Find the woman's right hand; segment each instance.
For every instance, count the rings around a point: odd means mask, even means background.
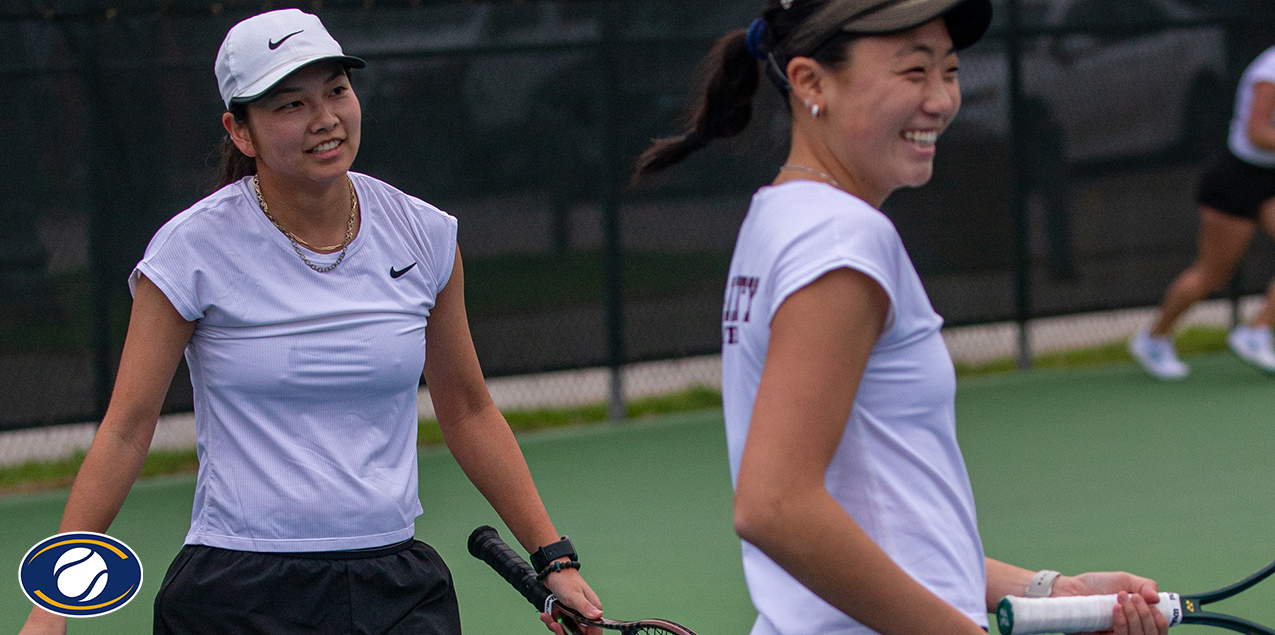
[[[67,631],[67,618],[50,613],[37,606],[32,609],[27,621],[18,635],[65,635]]]
[[[602,618],[601,602],[593,591],[575,569],[564,569],[550,575],[544,582],[547,588],[565,605],[575,610],[587,618],[596,620]],[[541,618],[548,628],[557,635],[568,635],[568,630],[555,621],[555,616],[542,613]],[[583,630],[590,635],[601,635],[602,629],[598,627],[588,627]]]
[[[1118,594],[1118,604],[1113,610],[1113,635],[1167,635],[1169,625],[1163,613],[1154,606],[1159,600],[1157,583],[1153,580],[1124,572],[1090,572],[1072,576],[1061,576],[1054,582],[1053,595],[1061,596],[1103,595],[1113,593]]]
[[[1163,613],[1152,607],[1140,593],[1129,593],[1121,590],[1118,594],[1118,603],[1113,612],[1113,635],[1167,635],[1169,624]]]

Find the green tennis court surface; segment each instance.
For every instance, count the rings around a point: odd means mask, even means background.
[[[980,524],[988,555],[1031,568],[1054,568],[1069,573],[1102,568],[1125,569],[1158,578],[1163,590],[1194,593],[1229,584],[1275,558],[1275,382],[1225,355],[1192,357],[1193,377],[1181,384],[1156,384],[1130,365],[962,379],[958,399],[960,433],[979,508]],[[559,528],[570,535],[580,551],[585,573],[613,618],[662,616],[687,624],[704,635],[745,634],[753,619],[730,526],[730,492],[720,412],[699,412],[619,425],[604,425],[525,436],[523,446],[541,492]],[[456,577],[467,634],[546,633],[529,604],[464,549],[472,528],[491,523],[512,539],[443,449],[421,452],[421,492],[425,511],[416,534],[441,551]],[[177,477],[142,482],[135,488],[111,533],[137,550],[146,567],[144,588],[134,603],[108,616],[72,621],[70,633],[137,634],[150,632],[150,604],[167,565],[179,547],[188,522],[193,477]],[[31,545],[54,532],[66,494],[61,492],[0,498],[0,567],[11,566],[9,582],[0,583],[0,633],[17,631],[30,607],[17,586],[17,562]],[[1219,605],[1219,609],[1275,626],[1275,581]],[[1203,627],[1179,627],[1175,634],[1206,633]]]

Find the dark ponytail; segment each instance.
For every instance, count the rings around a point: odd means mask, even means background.
[[[635,180],[678,163],[714,139],[731,137],[740,133],[747,125],[752,117],[754,96],[758,87],[760,75],[757,62],[748,50],[746,28],[729,33],[718,40],[706,60],[707,75],[702,96],[694,112],[690,126],[682,134],[658,139],[639,157],[634,175]]]
[[[809,52],[785,52],[783,44],[787,36],[831,0],[768,0],[763,16],[747,29],[733,31],[719,39],[705,61],[705,77],[703,94],[693,112],[690,125],[682,134],[655,140],[636,162],[634,181],[680,162],[715,139],[732,137],[743,131],[752,117],[754,96],[758,87],[762,68],[778,91],[785,109],[790,109],[788,94],[790,90],[785,72],[789,60],[798,55],[809,57],[828,68],[838,68],[848,60],[849,43],[860,36],[851,33],[838,32]]]
[[[242,153],[233,142],[228,133],[222,139],[218,184],[213,189],[215,190],[237,181],[248,175],[256,174],[257,169],[255,159]],[[243,125],[248,123],[248,110],[246,104],[233,104],[229,110],[236,122]]]

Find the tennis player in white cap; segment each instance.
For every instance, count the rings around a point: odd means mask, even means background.
[[[155,598],[156,634],[460,633],[460,617],[450,574],[434,549],[415,539],[414,521],[422,512],[416,478],[417,387],[423,370],[446,442],[459,464],[527,550],[540,556],[546,584],[564,602],[591,617],[601,616],[598,599],[580,576],[575,552],[550,522],[513,434],[487,393],[467,326],[455,218],[372,177],[349,171],[359,149],[361,110],[347,72],[365,62],[345,54],[316,16],[290,8],[253,16],[229,30],[214,67],[224,103],[227,138],[222,187],[169,221],[155,235],[129,281],[135,300],[110,407],[70,493],[60,531],[107,531],[143,465],[168,385],[183,352],[191,370],[200,460],[191,527]],[[22,633],[65,633],[65,620],[35,608]]]
[[[989,0],[771,0],[753,25],[722,37],[706,65],[712,74],[688,131],[657,142],[639,162],[640,175],[672,165],[715,138],[734,136],[746,127],[763,70],[791,113],[789,154],[772,183],[758,190],[740,229],[728,276],[723,314],[723,404],[731,472],[735,484],[734,525],[743,542],[743,566],[751,598],[759,613],[751,635],[862,634],[984,634],[988,613],[1004,595],[1120,594],[1112,619],[1118,634],[1166,633],[1168,621],[1148,604],[1158,602],[1155,582],[1126,573],[1106,572],[1064,576],[1055,571],[1025,569],[985,557],[977,525],[973,494],[955,433],[955,372],[939,330],[944,320],[934,311],[898,233],[879,207],[895,189],[924,185],[932,174],[936,142],[958,112],[957,52],[979,40],[991,22]]]

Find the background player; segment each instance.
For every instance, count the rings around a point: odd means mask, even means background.
[[[1245,71],[1238,88],[1228,142],[1229,151],[1219,156],[1201,178],[1198,194],[1200,225],[1197,254],[1194,263],[1179,275],[1167,290],[1152,325],[1139,330],[1129,342],[1130,353],[1143,369],[1158,379],[1173,380],[1185,378],[1190,370],[1178,357],[1172,339],[1174,324],[1188,308],[1228,282],[1258,225],[1275,238],[1275,46],[1261,54]],[[1275,350],[1272,346],[1271,324],[1275,321],[1275,280],[1268,286],[1261,310],[1246,323],[1236,326],[1227,336],[1228,347],[1241,359],[1267,372],[1275,374]]]

